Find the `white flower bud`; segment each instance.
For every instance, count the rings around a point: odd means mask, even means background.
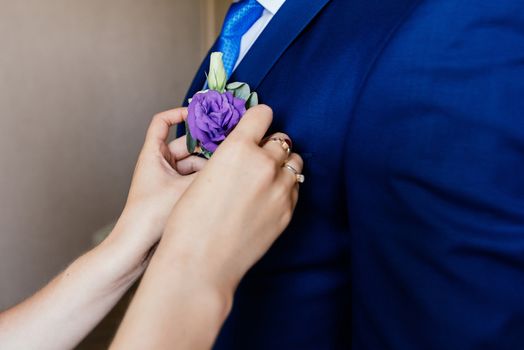
[[[223,93],[225,89],[227,82],[227,76],[222,59],[223,55],[221,52],[212,52],[210,59],[210,67],[208,75],[208,85],[210,89]]]

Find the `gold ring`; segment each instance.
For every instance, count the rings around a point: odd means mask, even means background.
[[[283,150],[287,153],[288,157],[291,153],[291,147],[290,143],[286,140],[282,138],[274,137],[272,137],[267,140],[273,142],[278,142],[281,146]]]
[[[284,165],[284,169],[285,168],[291,172],[292,172],[296,179],[296,182],[301,184],[305,182],[305,177],[304,175],[299,173],[294,167],[287,163]]]

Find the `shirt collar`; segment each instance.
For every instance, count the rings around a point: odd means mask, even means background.
[[[282,5],[284,4],[285,0],[257,0],[263,7],[273,15],[275,15]]]

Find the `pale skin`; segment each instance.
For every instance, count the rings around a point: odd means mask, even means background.
[[[131,285],[148,269],[112,345],[113,349],[207,349],[211,347],[231,306],[235,288],[245,273],[267,250],[289,223],[298,197],[298,188],[294,174],[281,167],[286,161],[301,172],[303,162],[297,154],[288,155],[277,142],[261,142],[272,120],[272,111],[264,105],[250,110],[209,162],[187,154],[184,137],[167,144],[169,128],[185,120],[187,109],[177,109],[159,114],[153,119],[137,164],[126,206],[114,230],[104,242],[78,259],[34,296],[0,315],[0,343],[3,349],[69,349],[75,347],[111,309]],[[203,204],[207,207],[205,217],[197,209]],[[155,254],[150,253],[162,236]],[[281,138],[288,138],[283,134],[277,134]]]

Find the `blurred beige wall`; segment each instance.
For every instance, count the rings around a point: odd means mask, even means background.
[[[203,5],[202,7],[203,11],[203,15],[202,17],[204,21],[203,32],[203,36],[204,50],[212,45],[216,38],[219,33],[220,33],[224,18],[230,5],[232,2],[232,0],[203,0]]]
[[[201,0],[0,0],[0,310],[7,307],[29,295],[81,253],[90,247],[92,234],[117,216],[123,205],[135,160],[151,117],[155,113],[178,105],[201,58],[206,32]]]

